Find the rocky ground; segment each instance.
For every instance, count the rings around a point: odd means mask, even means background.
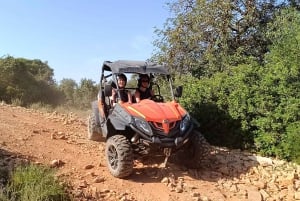
[[[118,179],[111,176],[106,167],[104,156],[104,142],[94,142],[86,139],[86,120],[78,117],[72,113],[62,114],[55,112],[49,113],[12,106],[1,103],[0,108],[0,185],[5,182],[4,172],[10,171],[15,166],[20,163],[28,162],[48,165],[57,170],[57,176],[68,184],[70,193],[78,201],[96,200],[145,201],[233,201],[244,200],[263,201],[300,200],[300,167],[293,164],[254,155],[236,150],[228,150],[224,148],[213,147],[210,155],[204,163],[202,169],[187,169],[179,165],[170,164],[165,168],[159,167],[163,159],[156,157],[135,161],[134,173],[128,179]]]

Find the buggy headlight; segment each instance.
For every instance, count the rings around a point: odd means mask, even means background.
[[[152,131],[150,126],[148,122],[144,120],[139,118],[133,117],[134,123],[136,126],[136,128],[145,133],[149,135],[152,135]]]
[[[185,132],[189,127],[191,123],[191,119],[189,115],[187,114],[182,120],[180,124],[180,129],[181,133]]]

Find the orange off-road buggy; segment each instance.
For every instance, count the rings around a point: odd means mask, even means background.
[[[169,73],[164,66],[142,61],[120,61],[113,62],[105,61],[102,67],[100,86],[97,101],[92,102],[92,113],[89,117],[88,124],[88,139],[98,141],[102,139],[106,141],[105,154],[109,171],[114,177],[123,178],[129,176],[133,171],[133,160],[136,155],[150,154],[158,151],[165,155],[164,165],[166,165],[169,156],[179,159],[182,164],[192,168],[200,168],[202,160],[208,154],[208,144],[200,132],[196,131],[198,124],[180,105],[175,98],[181,96],[182,92],[182,87],[178,87],[173,91],[172,81]],[[155,95],[150,99],[145,99],[138,103],[117,103],[113,106],[110,100],[113,87],[118,93],[117,76],[122,73],[131,76],[142,74],[148,74],[152,79],[152,87],[157,87],[154,89]],[[159,80],[163,80],[168,83],[170,94],[166,96],[162,96],[159,85],[153,81],[160,76]],[[134,91],[135,87],[125,89]],[[169,97],[170,101],[164,101]]]

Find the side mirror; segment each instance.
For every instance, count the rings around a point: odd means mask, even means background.
[[[183,90],[183,86],[179,86],[175,88],[174,96],[177,97],[181,97],[182,95]]]

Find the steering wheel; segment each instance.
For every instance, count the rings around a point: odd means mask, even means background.
[[[164,100],[163,96],[159,95],[155,95],[151,97],[151,101],[152,100],[156,102],[163,102]]]

